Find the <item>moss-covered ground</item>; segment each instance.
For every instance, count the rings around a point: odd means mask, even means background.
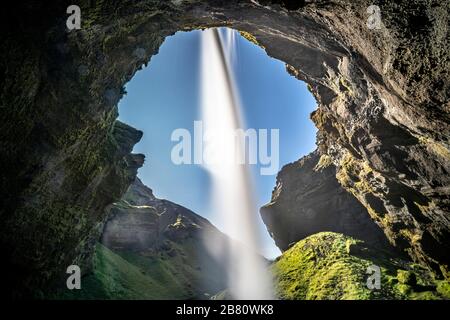
[[[305,300],[316,299],[349,300],[384,299],[404,299],[423,300],[450,299],[450,284],[443,280],[434,279],[433,274],[423,267],[403,260],[390,252],[372,248],[360,241],[344,235],[330,232],[321,232],[298,242],[273,262],[271,269],[274,275],[274,280],[277,297],[281,299]],[[58,293],[57,299],[208,299],[212,294],[201,295],[199,279],[208,282],[214,281],[214,274],[205,272],[192,260],[187,260],[185,256],[192,256],[198,248],[189,241],[179,247],[176,243],[169,253],[148,256],[131,252],[114,252],[99,243],[96,248],[93,272],[82,279],[82,290],[65,290]],[[380,267],[380,289],[369,289],[367,285],[368,274],[367,270],[370,265]]]
[[[157,299],[167,294],[168,289],[156,278],[146,274],[139,268],[112,251],[100,244],[96,246],[96,252],[94,256],[94,272],[82,278],[82,290],[63,290],[57,298],[64,299],[128,299]]]
[[[94,265],[93,272],[82,278],[82,290],[62,290],[57,294],[56,299],[81,300],[104,300],[108,299],[129,300],[164,299],[188,299],[207,298],[210,296],[199,297],[200,284],[196,283],[202,278],[202,270],[188,261],[181,255],[176,254],[172,257],[165,255],[152,255],[147,257],[143,255],[131,252],[114,252],[101,244],[97,244],[94,259]],[[189,250],[187,247],[182,249]]]
[[[333,299],[344,300],[377,299],[449,299],[449,282],[435,280],[428,270],[420,266],[401,260],[391,253],[366,246],[363,242],[341,234],[326,232],[321,232],[300,241],[280,256],[272,265],[272,270],[275,276],[276,293],[280,299]],[[367,271],[368,267],[373,265],[378,266],[381,272],[381,283],[380,289],[368,289],[367,280],[370,275]]]

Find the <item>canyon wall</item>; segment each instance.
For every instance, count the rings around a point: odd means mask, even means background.
[[[131,78],[158,50],[165,37],[177,31],[220,26],[227,26],[246,32],[248,39],[265,48],[268,55],[286,62],[288,71],[308,84],[318,102],[318,108],[312,117],[319,130],[317,138],[318,154],[335,167],[337,181],[365,207],[369,215],[383,230],[392,245],[408,253],[412,259],[435,270],[438,276],[448,276],[449,254],[449,171],[450,167],[449,134],[450,88],[449,61],[449,3],[445,1],[313,1],[192,1],[81,1],[82,29],[67,31],[66,25],[68,1],[46,4],[29,1],[18,2],[0,14],[2,23],[0,72],[1,142],[2,158],[0,247],[5,258],[2,267],[9,276],[4,291],[13,296],[37,296],[52,287],[64,285],[65,271],[68,265],[89,260],[95,228],[105,218],[107,206],[120,198],[134,178],[137,169],[143,162],[143,156],[131,154],[133,144],[139,140],[141,133],[116,121],[118,102],[125,92],[123,87]],[[382,23],[379,29],[368,27],[369,5],[379,5]]]
[[[342,187],[336,178],[336,168],[328,158],[322,157],[317,152],[313,153],[291,164],[284,166],[278,175],[275,189],[270,203],[261,208],[261,214],[264,222],[279,248],[284,251],[297,242],[311,235],[324,231],[333,231],[357,238],[375,247],[389,248],[388,241],[381,228],[372,220],[364,206],[351,194]]]

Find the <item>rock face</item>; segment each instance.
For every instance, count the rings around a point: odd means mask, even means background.
[[[181,206],[166,200],[156,198],[150,189],[141,182],[139,178],[136,179],[122,198],[120,202],[113,204],[111,207],[101,235],[101,243],[112,250],[119,251],[123,250],[136,252],[158,250],[174,243],[181,245],[186,241],[194,241],[198,243],[198,261],[202,255],[207,256],[203,242],[211,233],[215,239],[226,244],[230,240],[211,224],[208,220]]]
[[[181,243],[185,240],[194,238],[200,241],[202,238],[202,232],[206,229],[214,230],[219,233],[208,221],[185,208],[169,201],[155,198],[151,190],[147,187],[137,178],[123,197],[121,201],[113,205],[109,212],[108,219],[104,227],[100,242],[107,247],[114,250],[142,251],[163,246],[167,240]]]
[[[267,226],[277,245],[283,251],[288,249],[292,244],[313,234],[324,231],[331,231],[341,233],[363,240],[373,246],[388,247],[387,239],[382,230],[370,217],[365,207],[361,204],[339,184],[336,178],[336,169],[332,163],[324,157],[321,158],[317,151],[294,163],[284,166],[277,177],[277,185],[273,193],[272,202],[261,208],[261,214],[264,222]]]
[[[120,201],[111,206],[107,220],[104,225],[97,248],[92,272],[83,279],[83,288],[78,293],[62,289],[56,298],[75,299],[207,299],[227,287],[226,270],[227,256],[225,251],[215,257],[207,245],[207,241],[220,242],[225,250],[230,240],[204,218],[181,206],[166,200],[157,199],[150,190],[137,177]]]
[[[50,287],[64,284],[65,268],[74,262],[82,264],[90,254],[92,231],[104,218],[107,205],[118,200],[130,183],[143,157],[129,154],[140,133],[115,121],[118,101],[124,93],[123,86],[158,50],[165,37],[177,31],[220,26],[227,26],[246,32],[272,56],[287,63],[289,72],[308,83],[319,104],[312,118],[319,130],[317,143],[320,155],[327,155],[336,168],[337,179],[368,211],[372,219],[380,225],[393,245],[409,254],[412,259],[433,269],[439,275],[448,276],[450,235],[449,204],[450,157],[449,134],[450,58],[448,26],[450,4],[446,1],[407,0],[394,2],[354,1],[252,1],[105,1],[100,2],[80,1],[83,28],[69,32],[66,27],[68,1],[46,4],[29,1],[17,2],[2,12],[0,79],[0,136],[2,157],[0,246],[4,257],[3,272],[10,275],[3,291],[12,296],[36,295]],[[368,15],[368,6],[378,3],[381,20],[375,26],[376,17]]]

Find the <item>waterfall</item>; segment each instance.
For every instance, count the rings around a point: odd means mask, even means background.
[[[237,163],[236,158],[246,158],[245,149],[243,145],[236,144],[235,130],[243,127],[243,120],[237,87],[234,78],[233,69],[237,60],[236,51],[236,31],[227,28],[224,33],[217,29],[210,29],[202,32],[201,45],[201,104],[204,138],[203,166],[209,172],[212,182],[212,200],[214,213],[219,217],[225,233],[235,239],[228,249],[230,257],[227,264],[228,291],[234,299],[272,299],[272,285],[265,260],[259,255],[260,249],[257,221],[258,209],[255,200],[250,169],[246,163]],[[215,254],[220,249],[220,245],[213,239],[206,238],[206,244]]]

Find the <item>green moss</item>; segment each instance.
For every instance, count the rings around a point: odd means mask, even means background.
[[[448,265],[440,265],[439,267],[445,279],[450,280],[450,270]]]
[[[448,292],[448,283],[441,283],[438,291],[435,290],[435,284],[431,274],[428,270],[401,260],[389,252],[368,247],[362,241],[340,234],[328,232],[322,232],[300,241],[284,253],[272,266],[278,297],[282,299],[353,299],[357,300],[374,299],[418,299],[422,300],[435,299],[443,299]],[[380,267],[381,275],[381,288],[372,290],[367,287],[367,268],[373,265]],[[404,270],[404,266],[408,266],[408,270]]]
[[[340,77],[339,79],[339,83],[341,87],[342,88],[346,91],[347,91],[350,96],[354,96],[354,93],[351,87],[351,85],[348,80],[343,77]]]
[[[441,297],[434,292],[432,291],[427,291],[423,292],[411,292],[409,296],[409,299],[412,300],[442,300],[442,297]]]
[[[263,49],[265,49],[257,40],[251,33],[244,31],[239,31],[240,35],[245,38],[245,39],[258,46],[262,48]]]
[[[342,159],[339,164],[339,169],[336,175],[336,177],[342,186],[346,187],[350,187],[352,184],[353,180],[355,180],[355,176],[353,173],[357,171],[356,165],[356,161],[353,156],[352,157],[350,153],[347,153]]]
[[[447,299],[450,299],[450,282],[445,280],[442,280],[437,282],[437,292],[443,296]]]
[[[434,153],[447,160],[450,160],[450,152],[448,148],[442,144],[439,143],[429,138],[423,136],[419,136],[421,137],[418,137],[419,141],[419,143],[425,146],[431,150]]]
[[[412,285],[416,285],[417,281],[415,274],[413,272],[404,270],[398,270],[397,274],[397,278],[400,283],[403,284]]]
[[[398,231],[398,235],[402,237],[411,243],[411,244],[415,244],[419,242],[422,238],[420,231],[420,229],[418,234],[415,229],[402,229]]]
[[[358,240],[342,235],[328,232],[324,232],[309,237],[299,242],[293,247],[284,253],[278,261],[274,264],[273,269],[277,285],[277,292],[280,298],[285,299],[369,299],[378,297],[380,292],[369,290],[366,286],[366,270],[373,262],[361,259],[349,254],[352,250],[351,247],[357,244]]]
[[[333,164],[332,160],[330,156],[326,154],[322,154],[317,164],[314,168],[314,171],[320,171],[328,167]]]
[[[396,289],[401,293],[404,295],[408,295],[410,294],[412,290],[411,286],[407,285],[408,284],[404,284],[400,283],[402,284],[397,284]]]
[[[336,177],[339,183],[365,206],[370,216],[375,220],[385,226],[389,226],[395,221],[390,221],[391,217],[387,216],[387,212],[382,204],[378,205],[368,199],[379,198],[376,186],[379,173],[378,173],[372,169],[367,161],[357,159],[349,152],[347,152],[340,161],[337,170]],[[389,228],[384,229],[389,231]]]
[[[133,300],[140,299],[157,299],[163,297],[168,294],[168,289],[156,280],[143,273],[138,267],[130,263],[117,254],[100,244],[98,244],[94,258],[94,272],[82,278],[82,286],[81,290],[64,290],[56,297],[59,299],[79,299],[83,300],[90,299],[129,299]]]
[[[62,290],[51,298],[69,300],[96,300],[117,299],[122,300],[165,299],[205,299],[224,288],[218,281],[221,277],[219,268],[205,272],[201,269],[202,263],[196,258],[199,248],[196,240],[190,239],[180,244],[172,242],[168,245],[171,249],[161,250],[157,253],[148,252],[144,254],[131,251],[112,251],[101,244],[97,244],[93,261],[94,265],[93,272],[82,279],[82,290]]]
[[[327,80],[332,90],[337,94],[337,98],[336,102],[341,103],[347,99],[349,97],[350,97],[354,96],[354,92],[350,83],[345,77],[341,75],[337,76],[333,73],[328,75]]]
[[[374,173],[372,169],[367,162],[358,160],[349,153],[346,153],[342,159],[339,164],[339,170],[336,176],[341,185],[345,187],[350,188],[350,191],[355,194],[360,194],[373,193],[374,191],[370,183],[370,179],[373,177]]]

